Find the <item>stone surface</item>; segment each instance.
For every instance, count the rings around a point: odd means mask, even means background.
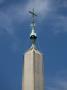
[[[24,55],[24,69],[23,74],[22,87],[23,87],[22,90],[44,90],[44,86],[43,83],[44,85],[43,72],[43,55],[36,49],[32,48],[28,50]]]

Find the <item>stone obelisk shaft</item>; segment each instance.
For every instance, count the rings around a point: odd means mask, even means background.
[[[35,42],[37,38],[37,35],[35,31],[35,27],[34,16],[38,16],[34,13],[34,8],[32,12],[31,10],[30,12],[32,15],[32,19],[33,17],[32,22],[32,31],[30,35],[30,38],[32,42],[32,46],[31,47],[24,55],[24,68],[23,75],[22,86],[22,90],[44,90],[44,82],[43,78],[44,80],[43,75],[43,58],[42,53],[39,52],[35,46]]]
[[[23,85],[23,90],[44,90],[43,81],[43,57],[41,53],[37,50],[36,50],[33,48],[31,49],[25,53],[24,58],[24,72]]]

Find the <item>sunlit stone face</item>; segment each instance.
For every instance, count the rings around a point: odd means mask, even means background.
[[[31,49],[25,53],[24,58],[24,71],[23,84],[23,90],[44,90],[43,85],[43,59],[42,54],[38,51],[34,49]]]

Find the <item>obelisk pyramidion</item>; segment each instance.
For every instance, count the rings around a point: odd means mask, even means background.
[[[24,68],[23,73],[22,86],[22,90],[44,90],[44,84],[43,69],[43,57],[42,53],[39,53],[41,52],[37,50],[39,49],[37,49],[35,44],[37,37],[35,30],[35,26],[34,17],[37,16],[34,11],[34,8],[33,11],[29,11],[29,12],[32,16],[32,22],[31,27],[32,25],[32,31],[30,35],[30,38],[32,42],[32,45],[29,50],[28,49],[24,55]]]

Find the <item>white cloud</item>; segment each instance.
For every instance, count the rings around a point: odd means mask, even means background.
[[[14,15],[12,15],[17,21],[17,18],[19,22],[19,20],[23,22],[24,22],[25,19],[25,21],[28,20],[29,15],[28,11],[33,9],[34,8],[36,13],[42,16],[41,17],[40,19],[45,18],[46,15],[50,9],[49,6],[48,0],[36,0],[32,1],[34,0],[30,0],[25,4],[24,5],[21,3],[16,5],[12,5],[8,8],[7,12],[11,14],[12,13]]]
[[[51,19],[50,25],[52,23],[52,27],[53,31],[57,33],[63,31],[67,32],[67,17],[63,16],[60,14],[56,13],[58,10],[59,6],[63,7],[63,5],[64,3],[64,7],[66,3],[66,0],[63,1],[65,2],[61,4],[60,4],[60,0],[57,5],[57,2],[55,6],[54,7],[52,0],[29,0],[28,2],[24,4],[22,3],[18,3],[9,5],[6,9],[5,7],[5,12],[1,10],[0,13],[0,26],[2,29],[3,27],[5,31],[6,30],[9,34],[13,34],[14,32],[14,27],[13,26],[14,22],[20,23],[24,23],[25,22],[29,19],[29,15],[28,11],[32,9],[33,7],[37,13],[38,15],[39,13],[38,20],[40,23],[43,19],[45,22],[45,18]],[[4,0],[0,0],[0,3],[2,1],[3,3]],[[52,22],[53,18],[55,20]],[[56,19],[56,23],[55,21]]]
[[[27,3],[27,4],[25,8],[27,11],[32,9],[33,8],[38,12],[40,13],[38,14],[42,14],[46,15],[46,14],[49,9],[48,4],[48,0],[33,0],[35,1],[31,0]]]
[[[42,23],[41,21],[44,20],[44,22],[46,18],[52,19],[50,20],[52,21],[47,23],[50,23],[47,25],[52,24],[52,28],[53,30],[52,31],[57,34],[58,33],[63,32],[67,32],[67,16],[64,15],[67,14],[62,11],[62,7],[64,10],[64,6],[65,8],[66,6],[67,1],[65,0],[64,1],[58,0],[59,1],[53,0],[36,0],[32,1],[34,0],[29,0],[29,1],[25,6],[24,8],[25,12],[25,13],[32,9],[33,8],[35,8],[36,12],[40,13],[39,14],[39,19],[38,17],[39,20],[38,21]]]
[[[2,7],[5,7],[1,10],[0,11],[0,35],[5,31],[10,34],[10,35],[16,39],[15,36],[16,32],[15,34],[16,25],[17,27],[16,22],[17,24],[21,23],[20,24],[28,21],[30,16],[28,12],[30,10],[33,8],[34,8],[36,13],[39,15],[38,18],[38,24],[40,21],[43,25],[45,23],[42,23],[42,21],[43,19],[46,24],[45,20],[46,18],[49,19],[47,24],[48,25],[50,25],[51,23],[52,27],[53,28],[51,28],[54,33],[58,33],[63,31],[67,32],[67,17],[64,16],[55,12],[59,11],[58,10],[59,6],[63,7],[63,4],[60,5],[59,3],[57,7],[57,2],[55,6],[53,4],[54,0],[29,0],[29,1],[23,4],[24,3],[17,3],[8,5],[8,7],[4,6]],[[4,2],[6,0],[0,0],[0,4]],[[13,46],[14,46],[14,48],[16,44],[13,42],[14,43]],[[67,2],[64,2],[64,6],[66,3]],[[18,45],[16,47],[17,48],[20,46]],[[50,19],[51,22],[49,22]],[[17,40],[16,43],[18,42]]]
[[[34,0],[29,0],[29,2],[27,2],[27,3],[23,5],[22,3],[16,4],[14,5],[12,4],[6,8],[5,9],[5,13],[4,11],[0,11],[0,28],[2,28],[8,32],[9,34],[13,34],[14,33],[14,29],[13,24],[14,22],[21,23],[22,23],[28,20],[29,15],[28,11],[32,9],[33,8],[37,9],[36,10],[36,12],[38,12],[42,17],[40,19],[44,18],[46,16],[48,9],[48,4],[47,0],[36,0],[32,1]]]

